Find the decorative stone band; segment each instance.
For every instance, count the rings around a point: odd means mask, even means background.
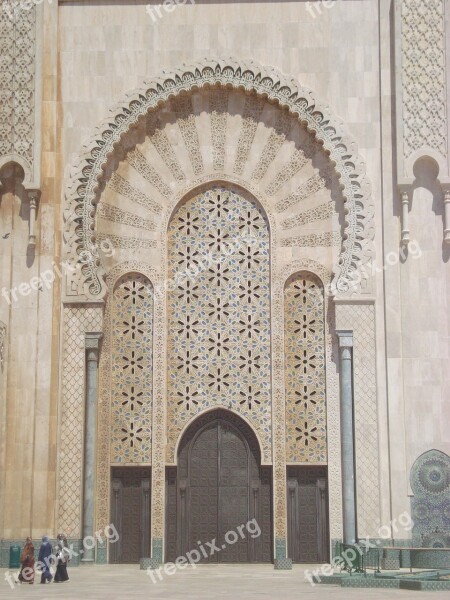
[[[0,69],[0,77],[2,81],[2,101],[0,107],[0,120],[2,124],[2,131],[0,147],[0,169],[11,162],[20,166],[24,171],[23,185],[26,190],[40,189],[41,145],[40,141],[41,123],[41,91],[42,57],[41,33],[44,6],[39,6],[41,2],[30,2],[25,9],[23,3],[3,0],[0,7],[0,54],[2,58]]]
[[[331,112],[328,106],[322,106],[310,91],[274,69],[264,67],[252,61],[244,62],[233,60],[205,60],[191,67],[187,66],[149,82],[127,96],[124,102],[112,110],[111,114],[99,127],[78,161],[65,198],[64,225],[65,259],[80,264],[81,256],[93,257],[82,265],[79,278],[66,293],[75,302],[102,299],[106,292],[103,270],[96,256],[95,241],[96,191],[106,163],[115,146],[137,121],[141,117],[179,94],[210,86],[219,86],[252,91],[261,97],[274,102],[294,115],[323,146],[334,164],[342,186],[346,207],[346,219],[339,265],[335,274],[337,288],[341,293],[348,288],[348,282],[358,266],[371,258],[374,233],[374,217],[369,185],[362,160],[359,156],[355,144],[344,130],[342,123]]]
[[[447,81],[446,64],[446,0],[396,0],[395,5],[396,34],[395,40],[398,63],[396,76],[397,98],[397,124],[399,181],[405,179],[414,179],[413,171],[414,163],[422,156],[432,156],[440,166],[440,178],[449,176],[448,167]],[[433,44],[425,43],[432,39]]]

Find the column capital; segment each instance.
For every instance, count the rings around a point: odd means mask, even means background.
[[[38,189],[30,189],[26,190],[29,202],[35,206],[36,207],[41,195],[41,191]]]
[[[85,335],[85,349],[99,349],[100,341],[103,335],[103,333],[99,332],[86,332]]]
[[[336,333],[338,337],[339,343],[339,347],[342,348],[352,348],[353,346],[353,331],[351,330],[337,330]]]
[[[400,192],[401,198],[401,202],[405,204],[409,204],[410,198],[409,199],[410,193],[409,191],[405,189],[401,189]]]

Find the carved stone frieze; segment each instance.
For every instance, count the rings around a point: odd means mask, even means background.
[[[64,237],[67,261],[78,264],[82,256],[86,262],[66,283],[66,297],[74,301],[103,298],[106,291],[103,268],[97,256],[95,235],[96,193],[103,169],[114,147],[139,119],[147,118],[149,139],[173,175],[175,185],[172,198],[176,196],[178,184],[185,180],[186,175],[175,154],[156,108],[168,102],[176,103],[176,98],[186,92],[181,102],[179,126],[194,174],[199,174],[204,167],[194,114],[186,114],[190,105],[189,92],[206,87],[244,89],[250,93],[244,107],[241,133],[242,143],[234,161],[237,177],[247,161],[248,153],[263,106],[262,96],[290,114],[290,126],[295,123],[311,132],[310,144],[320,143],[329,155],[342,186],[345,208],[340,258],[335,270],[336,290],[344,291],[358,265],[368,261],[372,255],[373,223],[373,208],[363,164],[355,149],[355,145],[343,129],[342,123],[315,99],[311,91],[301,87],[293,80],[270,68],[263,67],[254,62],[242,63],[232,60],[209,60],[192,67],[185,67],[152,82],[127,97],[126,102],[116,108],[108,119],[102,124],[78,161],[66,195]],[[161,208],[155,200],[116,173],[106,185],[116,192],[158,214]],[[267,188],[268,195],[274,194],[286,182],[302,169],[312,151],[299,148]],[[307,189],[299,188],[293,197],[285,200],[291,205],[326,183],[322,177],[314,176]],[[132,161],[163,196],[167,193],[168,181],[162,186],[134,153]],[[221,131],[213,142],[215,167],[223,163],[224,137],[226,133]],[[276,156],[281,137],[275,133],[269,137],[264,154],[269,158]],[[227,125],[222,105],[213,104],[214,118],[223,126]],[[267,160],[255,164],[255,182],[264,175]],[[285,123],[279,129],[287,128]]]

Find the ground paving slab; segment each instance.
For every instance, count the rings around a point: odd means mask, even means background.
[[[179,600],[232,600],[267,599],[278,598],[284,600],[314,599],[327,600],[386,600],[397,598],[407,600],[449,600],[449,592],[415,592],[404,590],[374,589],[345,589],[331,585],[311,585],[305,579],[305,569],[316,569],[318,566],[294,565],[293,571],[275,571],[272,565],[199,565],[195,569],[190,566],[171,575],[164,574],[161,582],[157,576],[154,584],[146,572],[133,565],[107,565],[69,568],[70,581],[66,583],[41,585],[38,578],[34,585],[21,584],[11,589],[5,579],[6,569],[0,569],[0,599],[8,599],[21,600],[27,598],[35,598],[41,600],[56,598],[60,600],[126,600],[130,599]]]

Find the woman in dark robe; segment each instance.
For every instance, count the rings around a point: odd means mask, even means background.
[[[56,554],[57,560],[57,564],[54,582],[61,582],[68,581],[69,579],[67,571],[67,564],[70,558],[67,540],[63,534],[58,534],[57,539],[57,549]]]
[[[21,565],[21,569],[18,577],[19,581],[31,584],[35,583],[34,582],[34,566],[35,562],[34,553],[34,547],[31,538],[27,536],[26,540],[25,545],[22,551],[20,559]]]

